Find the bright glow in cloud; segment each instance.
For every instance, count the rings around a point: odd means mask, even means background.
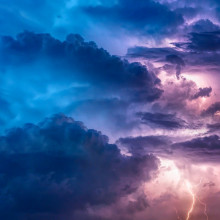
[[[199,217],[199,215],[201,219],[209,219],[209,215],[212,211],[212,204],[208,202],[210,202],[210,198],[217,193],[220,189],[220,164],[190,164],[190,162],[180,158],[176,160],[165,158],[160,157],[160,162],[161,164],[159,170],[155,179],[150,182],[145,184],[145,192],[150,202],[153,211],[158,205],[162,209],[161,213],[154,212],[153,216],[156,218],[162,213],[164,213],[168,219],[173,219],[173,214],[177,213],[177,219],[188,220],[192,220]],[[163,198],[166,198],[167,210],[163,210],[161,204]]]

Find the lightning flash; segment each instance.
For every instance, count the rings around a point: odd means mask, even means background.
[[[192,184],[188,181],[186,181],[186,184],[187,190],[191,196],[192,198],[192,203],[190,208],[187,213],[187,217],[186,220],[190,220],[190,218],[195,206],[196,200],[198,200],[200,204],[204,206],[204,214],[206,218],[206,220],[210,220],[209,219],[207,212],[207,207],[206,203],[202,202],[196,194],[194,193]],[[201,184],[201,181],[200,182]]]
[[[192,197],[192,203],[190,208],[187,214],[187,216],[186,220],[189,220],[190,218],[190,216],[194,209],[196,197],[193,191],[191,183],[188,181],[186,183],[187,189],[189,193]]]
[[[203,178],[201,178],[198,184],[195,184],[196,178],[195,177],[191,179],[191,176],[185,175],[184,170],[181,169],[181,166],[177,166],[174,160],[169,159],[160,157],[161,164],[160,165],[158,175],[156,179],[152,180],[152,182],[146,184],[145,192],[148,196],[149,200],[153,202],[159,199],[163,195],[167,193],[167,190],[172,190],[176,196],[175,201],[177,197],[179,201],[174,205],[178,205],[180,208],[174,206],[175,215],[177,220],[192,220],[202,214],[201,220],[209,220],[207,208],[207,204],[203,201],[202,197],[204,192],[200,190],[202,186]],[[181,201],[181,198],[184,199],[189,196],[190,196],[189,204],[186,204]],[[199,170],[203,171],[208,169],[205,167],[196,167],[196,169],[201,169]],[[201,209],[200,214],[196,212]],[[187,205],[187,210],[186,208]]]

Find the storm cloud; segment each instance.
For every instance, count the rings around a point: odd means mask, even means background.
[[[211,136],[207,136],[195,138],[187,141],[173,144],[171,148],[173,152],[179,153],[185,155],[187,159],[191,159],[195,162],[208,162],[208,163],[212,162],[217,163],[219,162],[220,150],[220,139],[218,135],[209,135]]]
[[[208,109],[203,110],[202,115],[203,116],[211,116],[215,115],[219,110],[220,112],[220,102],[215,102],[217,103],[214,103],[207,108]]]
[[[176,46],[182,48],[194,51],[202,52],[203,51],[209,51],[207,52],[214,51],[218,51],[220,48],[220,32],[218,31],[214,31],[216,32],[210,32],[190,33],[189,36],[189,42],[183,43],[175,43]]]
[[[196,99],[200,97],[209,97],[211,92],[212,92],[212,88],[211,87],[208,87],[204,88],[199,88],[199,90],[192,98],[192,99]]]
[[[190,195],[195,194],[194,207],[188,219],[219,219],[220,163],[220,116],[219,72],[220,62],[220,4],[218,0],[185,0],[63,0],[30,2],[26,0],[2,0],[0,4],[0,184],[0,219],[13,220],[135,220],[185,219],[192,201]]]
[[[20,128],[14,128],[8,131],[6,135],[0,137],[0,153],[1,163],[0,167],[1,179],[1,197],[0,201],[1,205],[1,217],[5,219],[22,219],[26,218],[37,219],[39,215],[43,219],[55,219],[71,218],[76,210],[85,210],[89,206],[101,205],[103,206],[110,205],[122,197],[135,192],[142,181],[149,181],[151,172],[157,169],[157,160],[153,155],[135,156],[123,156],[116,145],[108,143],[108,137],[95,130],[88,129],[80,122],[61,114],[46,119],[37,125],[31,124],[27,124]]]
[[[173,55],[174,54],[170,55],[167,55],[166,57],[166,61],[167,61],[173,64],[176,64],[176,75],[177,79],[180,79],[181,69],[184,65],[185,67],[185,64],[183,60],[179,57],[177,55]]]
[[[118,100],[119,104],[125,106],[125,112],[130,104],[135,104],[152,102],[160,97],[163,91],[160,87],[160,80],[153,72],[149,72],[145,66],[137,62],[131,63],[117,56],[112,56],[105,50],[99,47],[93,42],[85,42],[81,36],[76,34],[68,35],[64,41],[54,38],[49,34],[37,34],[30,32],[24,32],[17,35],[15,39],[10,36],[3,36],[1,39],[1,54],[4,54],[1,59],[2,69],[2,89],[7,91],[11,96],[1,97],[11,104],[10,111],[15,114],[16,108],[23,108],[21,115],[15,119],[22,123],[24,122],[24,117],[26,118],[25,122],[32,120],[36,121],[48,114],[55,113],[61,111],[70,114],[74,114],[74,110],[77,103],[82,103],[89,99],[89,104],[96,103],[100,100]],[[9,76],[15,83],[10,83],[7,79]],[[106,107],[103,104],[103,112]],[[99,107],[95,109],[99,111]],[[26,93],[27,89],[30,92]]]
[[[118,139],[116,143],[121,147],[127,150],[127,151],[133,155],[142,155],[152,153],[164,152],[169,154],[169,147],[172,143],[172,141],[166,136],[139,136],[135,137],[126,137]]]
[[[175,116],[177,115],[173,114],[155,113],[145,112],[141,112],[136,114],[141,118],[141,122],[147,125],[149,124],[150,126],[163,128],[166,129],[178,129],[183,128],[186,126],[186,122],[183,120]]]
[[[119,27],[123,27],[130,31],[135,31],[138,33],[146,34],[150,33],[151,34],[157,33],[163,34],[167,34],[171,32],[185,21],[181,15],[171,10],[167,7],[157,2],[151,0],[147,1],[141,0],[135,3],[131,0],[125,1],[127,0],[120,0],[116,3],[109,7],[104,6],[100,5],[101,6],[92,6],[84,8],[85,12],[91,16],[103,21],[108,24],[109,23],[119,24]]]
[[[218,132],[220,129],[220,123],[215,123],[211,124],[207,124],[207,128],[210,130],[207,132]]]

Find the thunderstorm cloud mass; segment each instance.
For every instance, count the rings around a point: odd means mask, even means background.
[[[35,1],[20,0],[0,0],[0,188],[0,219],[9,220],[220,220],[220,32],[220,1],[216,0],[44,0]]]

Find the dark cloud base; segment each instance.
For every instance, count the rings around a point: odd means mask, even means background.
[[[96,130],[88,129],[80,122],[75,121],[71,118],[58,114],[46,119],[37,125],[31,124],[27,124],[20,128],[14,128],[8,131],[6,135],[0,137],[0,158],[1,162],[0,167],[0,215],[2,219],[70,219],[80,211],[86,212],[88,207],[101,206],[107,206],[116,202],[123,197],[136,192],[142,182],[150,179],[151,172],[156,170],[158,161],[153,155],[147,155],[123,156],[116,145],[108,143],[108,138]]]
[[[186,127],[187,123],[182,119],[178,118],[175,114],[154,113],[146,112],[140,112],[136,114],[141,118],[141,123],[148,125],[154,128],[171,129],[178,129]]]
[[[187,141],[180,142],[174,141],[168,136],[146,136],[130,137],[120,138],[116,143],[123,148],[127,149],[127,151],[133,155],[140,155],[147,154],[150,152],[159,156],[160,155],[173,159],[179,159],[183,158],[187,160],[191,161],[191,163],[219,163],[220,149],[220,137],[217,135],[211,135],[207,136],[201,137],[191,139]],[[219,124],[209,125],[209,128],[214,130],[215,131],[219,129]],[[209,132],[214,132],[212,130]]]

